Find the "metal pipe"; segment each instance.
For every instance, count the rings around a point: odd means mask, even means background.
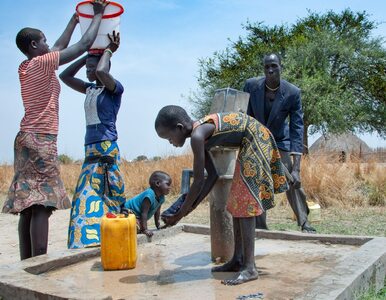
[[[213,261],[220,262],[228,261],[232,258],[234,250],[233,222],[232,217],[226,208],[228,197],[232,183],[235,166],[237,151],[238,149],[232,148],[218,147],[210,150],[210,152],[218,174],[219,178],[208,196],[210,204],[210,222],[211,244],[211,256]],[[249,94],[228,87],[223,89],[216,90],[212,103],[210,113],[229,112],[246,112],[249,100]]]

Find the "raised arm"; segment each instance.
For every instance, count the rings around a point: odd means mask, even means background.
[[[51,51],[59,51],[67,47],[69,43],[74,30],[78,22],[78,17],[77,13],[74,13],[69,22],[66,28],[62,34],[59,38],[55,43],[51,49]]]
[[[86,82],[78,78],[75,78],[75,76],[80,69],[86,64],[87,55],[84,56],[73,63],[62,72],[59,76],[62,81],[68,86],[73,89],[77,91],[85,94],[88,86]]]
[[[96,76],[106,89],[112,92],[115,90],[116,83],[113,77],[110,73],[110,60],[114,52],[118,49],[120,42],[120,34],[113,31],[112,35],[108,34],[109,40],[110,38],[110,43],[103,53],[103,54],[98,64],[96,71]]]
[[[107,4],[104,0],[95,0],[91,3],[93,4],[94,16],[92,21],[90,25],[79,41],[73,45],[60,51],[59,65],[67,63],[75,59],[81,55],[91,47],[97,35],[102,18],[104,10]]]

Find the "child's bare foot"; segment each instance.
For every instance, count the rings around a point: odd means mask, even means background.
[[[220,266],[213,267],[211,270],[213,272],[239,272],[241,268],[241,266],[240,262],[235,260],[232,260]]]
[[[237,285],[250,281],[258,279],[258,271],[254,268],[255,269],[245,270],[241,271],[236,279],[234,279],[222,280],[221,283],[225,285]]]

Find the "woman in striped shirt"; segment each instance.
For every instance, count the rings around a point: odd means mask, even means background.
[[[16,43],[19,49],[26,55],[27,59],[21,63],[18,70],[21,87],[21,92],[25,113],[20,125],[20,130],[16,137],[14,145],[14,167],[15,173],[2,211],[6,213],[20,214],[18,229],[19,234],[20,256],[22,260],[31,257],[47,253],[48,237],[48,220],[53,210],[70,208],[70,203],[61,179],[59,169],[57,151],[58,118],[60,85],[55,73],[59,66],[75,59],[89,49],[96,38],[106,4],[105,0],[93,0],[94,17],[88,29],[79,41],[68,48],[69,41],[79,19],[75,13],[62,34],[51,49],[47,46],[46,38],[43,32],[37,29],[27,27],[20,30],[16,37]]]

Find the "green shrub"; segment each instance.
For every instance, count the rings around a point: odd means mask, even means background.
[[[62,154],[58,156],[58,159],[61,164],[66,165],[71,164],[73,163],[73,159],[67,155],[66,154]]]
[[[386,185],[382,186],[371,186],[368,198],[368,201],[369,205],[374,206],[382,206],[386,205]]]
[[[138,157],[133,160],[135,161],[139,161],[137,162],[142,161],[148,160],[147,156],[145,155],[138,155],[140,156],[136,156]]]

